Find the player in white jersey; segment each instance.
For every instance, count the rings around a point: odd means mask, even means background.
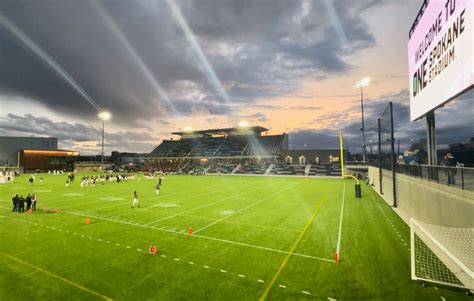
[[[138,195],[137,191],[134,191],[134,197],[133,202],[131,208],[133,209],[135,205],[138,205],[138,208],[140,208],[140,205],[138,199]]]

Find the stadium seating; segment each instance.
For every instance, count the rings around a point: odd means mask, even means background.
[[[247,137],[240,137],[236,136],[238,137],[227,137],[219,147],[216,154],[218,156],[240,156],[244,155],[243,153],[248,143]]]
[[[268,155],[272,155],[277,154],[281,146],[282,142],[282,136],[267,136],[255,137],[251,136],[249,139],[248,150],[249,155],[256,156]]]
[[[166,157],[171,150],[180,143],[178,142],[180,141],[168,140],[163,140],[163,142],[154,149],[148,156],[153,157]]]
[[[237,169],[236,173],[241,174],[265,174],[266,171],[270,163],[264,162],[259,162],[259,163],[252,160],[249,160],[242,164],[241,165],[239,169]]]
[[[276,163],[278,164],[274,164],[274,166],[270,172],[270,174],[279,175],[305,175],[305,173],[306,165],[292,165],[285,163]]]

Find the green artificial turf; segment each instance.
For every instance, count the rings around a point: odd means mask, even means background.
[[[66,176],[38,175],[32,187],[27,182],[28,176],[17,177],[14,183],[0,186],[0,300],[98,300],[106,298],[121,300],[257,300],[268,291],[266,299],[273,300],[417,300],[471,300],[461,292],[430,286],[426,287],[410,280],[409,228],[373,190],[363,184],[363,199],[354,199],[354,184],[352,180],[233,176],[166,176],[159,196],[155,196],[155,180],[137,179],[121,183],[109,183],[82,188],[78,185],[81,174],[77,174],[75,184],[65,188]],[[11,197],[16,192],[25,195],[29,192],[37,192],[39,210],[31,214],[11,213]],[[339,265],[334,262],[343,196],[344,204]],[[141,208],[131,208],[134,189],[139,192]],[[158,254],[152,255],[147,252],[151,245],[158,247]],[[62,209],[61,213],[46,213],[43,209]],[[186,235],[190,226],[194,231],[193,236]],[[45,179],[41,185],[38,180],[40,176]],[[88,217],[92,224],[84,223]]]

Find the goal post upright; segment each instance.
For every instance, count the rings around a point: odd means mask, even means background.
[[[339,131],[340,149],[340,154],[341,172],[341,178],[343,178],[343,180],[345,176],[344,171],[344,156],[343,141],[342,130]]]

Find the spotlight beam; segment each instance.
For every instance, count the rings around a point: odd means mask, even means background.
[[[333,4],[333,0],[324,0],[324,3],[326,7],[327,13],[328,11],[328,16],[332,24],[341,43],[343,47],[349,47],[349,51],[350,49],[350,45],[349,43],[343,27],[336,11]]]
[[[100,16],[102,17],[109,28],[124,47],[127,52],[132,58],[152,86],[155,91],[164,102],[170,107],[172,111],[175,111],[175,108],[164,89],[159,83],[159,82],[144,62],[127,38],[123,33],[117,24],[112,18],[100,2],[96,1],[91,2],[92,6],[96,9]]]
[[[22,42],[32,51],[39,57],[52,69],[56,72],[81,96],[100,113],[101,108],[92,98],[74,79],[64,68],[49,55],[37,44],[29,37],[17,26],[12,22],[3,14],[0,11],[0,23],[8,30],[19,40]]]
[[[224,88],[214,69],[207,58],[195,36],[184,17],[178,5],[175,0],[168,0],[167,2],[171,10],[173,16],[176,21],[181,28],[184,34],[186,39],[191,46],[203,68],[204,73],[216,91],[226,103],[230,103],[230,98]]]

